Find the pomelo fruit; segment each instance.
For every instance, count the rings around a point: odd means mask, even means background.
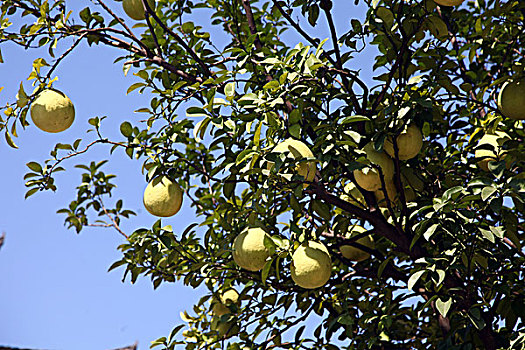
[[[291,270],[291,276],[294,282],[299,286],[306,289],[313,289],[318,288],[326,284],[331,275],[331,269],[332,265],[330,255],[325,245],[321,243],[312,241],[308,241],[308,242],[301,244],[294,253],[292,257]]]
[[[501,160],[505,159],[506,155],[506,151],[501,148],[505,141],[510,139],[509,135],[501,131],[496,131],[496,134],[485,134],[478,142],[477,146],[486,145],[490,145],[494,149],[475,149],[475,158],[482,158],[477,163],[480,168],[485,171],[489,172],[488,163],[491,161],[497,160]],[[506,165],[509,166],[510,162]]]
[[[304,158],[311,158],[315,157],[307,145],[301,141],[289,138],[275,146],[272,152],[281,153],[285,153],[287,157],[299,161]],[[316,172],[316,163],[312,161],[308,162],[302,161],[297,165],[295,169],[298,174],[304,177],[305,181],[310,182],[314,180]],[[273,167],[274,163],[269,161],[268,168],[269,170]]]
[[[342,255],[347,259],[358,262],[368,259],[371,255],[369,253],[356,247],[349,245],[343,245],[339,248]],[[356,243],[360,244],[369,248],[374,249],[375,245],[371,236],[367,235],[357,240]],[[360,226],[355,226],[347,233],[346,237],[349,239],[356,235],[366,232],[367,230]]]
[[[144,192],[143,201],[144,205],[148,212],[155,216],[164,217],[169,217],[175,215],[181,208],[183,197],[183,192],[179,185],[175,182],[172,182],[167,176],[159,176],[150,181]]]
[[[266,259],[270,256],[270,252],[264,244],[265,237],[272,239],[263,229],[257,227],[255,228],[250,228],[245,230],[234,239],[233,246],[233,258],[237,265],[249,271],[258,271],[262,269],[266,263]]]
[[[499,109],[501,110],[502,114],[512,119],[517,120],[525,120],[525,79],[515,81],[509,81],[505,83],[501,89],[497,100]]]
[[[389,181],[393,178],[394,172],[394,164],[391,158],[385,153],[376,151],[372,143],[369,143],[363,148],[369,161],[381,168],[385,181]],[[369,167],[353,171],[357,184],[367,191],[377,191],[381,186],[381,180],[379,172],[376,167],[369,166]]]
[[[46,89],[39,93],[31,105],[31,117],[35,125],[42,130],[51,133],[57,133],[68,129],[73,123],[75,116],[75,110],[72,101],[63,93],[57,90],[51,89]]]
[[[397,136],[396,141],[398,148],[398,154],[399,160],[408,160],[413,158],[417,156],[421,149],[423,144],[423,136],[420,129],[416,125],[412,124]],[[392,137],[390,137],[385,140],[384,145],[384,150],[390,157],[395,158],[394,147]]]
[[[233,304],[240,305],[239,300],[239,296],[238,292],[234,289],[229,289],[220,294],[219,299],[214,297],[211,302],[212,304],[212,313],[216,316],[220,316],[231,313],[229,306]]]
[[[135,20],[143,20],[145,19],[145,15],[144,6],[142,2],[142,0],[123,0],[122,3],[123,8],[126,14],[131,18]],[[155,6],[155,1],[153,0],[147,0],[149,5],[152,10],[154,10]]]

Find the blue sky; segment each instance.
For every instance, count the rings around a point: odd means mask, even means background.
[[[154,291],[148,279],[141,279],[134,285],[122,281],[122,268],[107,273],[108,267],[121,256],[116,248],[124,239],[112,229],[84,229],[79,236],[63,227],[63,216],[55,212],[64,207],[75,197],[75,188],[80,182],[80,171],[72,165],[92,160],[110,159],[104,170],[117,175],[115,197],[124,199],[124,206],[137,212],[138,216],[123,222],[122,227],[128,234],[140,227],[149,227],[157,220],[142,208],[142,195],[146,182],[140,170],[141,162],[130,160],[120,149],[110,156],[107,147],[99,146],[82,158],[76,158],[66,164],[67,170],[56,177],[58,192],[39,192],[26,201],[23,176],[28,170],[25,164],[30,161],[44,162],[56,143],[70,143],[82,137],[84,146],[93,136],[86,133],[89,117],[108,115],[108,119],[103,124],[103,132],[107,137],[120,138],[119,125],[126,120],[136,123],[144,117],[132,111],[149,104],[150,95],[134,93],[126,96],[126,90],[135,80],[129,73],[125,78],[120,63],[112,64],[120,52],[110,48],[92,47],[82,44],[67,58],[55,73],[60,78],[54,85],[71,98],[76,107],[76,120],[72,127],[63,133],[53,134],[44,133],[32,125],[24,131],[19,130],[19,137],[14,140],[20,148],[15,150],[0,141],[0,156],[3,161],[0,182],[0,232],[6,232],[6,241],[0,252],[0,345],[32,348],[85,350],[118,348],[139,341],[139,349],[147,349],[151,340],[168,335],[172,327],[180,323],[180,312],[191,307],[202,295],[203,291],[196,291],[179,283],[163,285]],[[13,100],[19,85],[30,73],[32,61],[39,56],[35,51],[24,51],[12,45],[2,43],[2,51],[5,63],[0,65],[0,85],[5,87],[0,94],[0,105]],[[336,26],[341,34],[349,25],[349,19],[357,9],[344,0],[335,3]],[[186,202],[179,214],[163,222],[174,227],[184,227],[194,221],[193,213]],[[370,73],[372,64],[371,57],[364,56],[358,62],[361,68]],[[78,9],[93,4],[88,0],[67,1]],[[192,19],[197,23],[208,23],[209,17],[203,12]],[[290,33],[283,36],[293,47],[299,39]],[[118,3],[109,2],[118,13],[123,14]],[[311,32],[328,32],[323,24]],[[27,92],[31,91],[30,82],[24,81]]]

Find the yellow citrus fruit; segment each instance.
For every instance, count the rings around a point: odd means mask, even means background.
[[[521,79],[523,80],[506,82],[503,86],[498,96],[498,106],[501,111],[503,115],[515,120],[525,120],[525,79]]]
[[[286,157],[299,161],[304,158],[313,158],[314,156],[308,146],[301,141],[289,138],[275,146],[272,152],[281,153],[286,153]],[[312,161],[306,162],[302,161],[297,165],[296,169],[296,173],[304,177],[306,181],[310,182],[314,180],[316,172],[316,163]],[[274,163],[269,161],[268,168],[269,170],[273,167]]]
[[[147,211],[153,215],[161,217],[169,217],[175,215],[180,210],[183,198],[183,191],[177,183],[173,182],[166,176],[158,176],[149,183],[144,191],[143,202]]]
[[[31,117],[35,125],[42,130],[51,133],[55,133],[63,131],[69,128],[73,123],[75,116],[75,111],[74,106],[70,99],[63,93],[57,90],[47,89],[39,93],[31,105]]]
[[[488,165],[489,161],[499,160],[503,160],[506,156],[506,151],[501,148],[506,140],[510,139],[509,135],[501,131],[497,131],[496,134],[485,134],[478,142],[477,146],[485,145],[489,145],[493,147],[493,150],[489,149],[475,149],[475,158],[484,158],[477,161],[477,163],[480,168],[485,171],[489,171]]]
[[[330,255],[326,246],[319,242],[309,241],[309,242],[301,244],[294,253],[292,257],[291,270],[291,276],[294,282],[299,286],[306,289],[313,289],[318,288],[326,284],[330,277],[331,273],[331,260]]]
[[[220,316],[231,313],[231,312],[228,306],[234,304],[239,305],[238,300],[239,296],[238,292],[234,289],[229,289],[219,295],[219,300],[216,298],[212,298],[212,313],[216,316]]]
[[[370,162],[380,167],[382,171],[385,181],[388,181],[392,179],[394,174],[394,164],[391,158],[385,153],[376,151],[372,143],[368,143],[364,148],[367,157]],[[377,191],[381,186],[381,179],[377,168],[370,166],[370,167],[354,171],[354,176],[357,184],[367,191]]]
[[[461,4],[465,0],[434,0],[438,5],[445,6],[457,6]]]
[[[122,3],[123,8],[126,14],[131,18],[137,20],[144,20],[145,18],[145,14],[144,7],[142,1],[143,0],[123,0]],[[153,10],[155,6],[155,1],[153,0],[148,0],[148,3],[151,9]]]
[[[237,265],[249,271],[259,271],[264,267],[266,260],[270,255],[269,249],[265,247],[264,242],[265,237],[271,239],[269,235],[262,228],[249,228],[241,233],[234,239],[233,246],[233,258]]]
[[[397,194],[397,190],[393,181],[386,181],[385,184],[385,189],[392,206],[394,207],[398,198]],[[379,207],[387,207],[387,201],[385,197],[385,192],[382,187],[377,190],[374,193]]]
[[[341,245],[340,250],[341,254],[347,259],[358,262],[368,259],[371,255],[369,253],[356,247],[349,245]],[[367,235],[357,240],[356,243],[360,244],[373,250],[375,246],[371,236]],[[367,231],[367,230],[360,226],[354,226],[348,233],[346,236],[349,239],[356,235],[360,234]]]
[[[412,124],[397,136],[396,141],[398,148],[398,156],[400,160],[406,160],[411,159],[417,156],[421,149],[423,144],[423,137],[420,129],[416,125]],[[395,155],[392,137],[390,137],[385,140],[384,147],[385,152],[391,157],[395,159]]]
[[[355,185],[353,182],[348,182],[344,187],[344,194],[340,198],[352,204],[362,208],[366,208],[366,203],[365,199],[360,191]]]

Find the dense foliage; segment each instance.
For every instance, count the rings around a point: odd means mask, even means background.
[[[28,196],[42,190],[56,190],[53,177],[96,144],[125,149],[127,155],[142,163],[146,182],[163,173],[179,183],[195,214],[195,225],[175,230],[159,221],[151,228],[141,228],[128,235],[119,228],[120,221],[133,215],[119,199],[113,207],[104,202],[117,180],[103,170],[104,161],[75,165],[85,170],[76,198],[61,211],[67,224],[78,232],[104,218],[127,239],[120,247],[122,258],[111,267],[122,267],[133,282],[142,275],[151,278],[153,285],[181,280],[192,287],[204,286],[210,291],[183,316],[185,323],[175,327],[171,335],[153,342],[158,348],[343,349],[495,349],[525,349],[525,231],[524,122],[503,117],[495,99],[505,81],[525,77],[525,1],[476,0],[454,7],[440,6],[429,0],[333,0],[202,0],[157,0],[154,8],[145,1],[146,19],[138,22],[115,14],[119,1],[97,0],[78,13],[70,13],[65,0],[3,0],[1,4],[0,43],[13,42],[29,50],[46,47],[49,55],[35,59],[29,83],[22,83],[15,102],[2,107],[0,130],[13,148],[20,128],[32,127],[28,110],[38,92],[53,84],[62,60],[84,40],[92,46],[110,46],[121,50],[120,64],[142,80],[128,88],[151,95],[151,104],[140,110],[146,122],[124,121],[121,126],[122,139],[105,139],[103,118],[90,119],[96,139],[56,145],[49,160],[28,163]],[[396,157],[394,181],[399,198],[379,207],[375,194],[358,188],[365,201],[349,198],[348,184],[355,182],[353,171],[369,165],[362,148],[371,141],[380,152],[386,139],[400,133],[409,124],[417,125],[424,135],[424,145],[417,157],[403,162]],[[296,286],[290,275],[290,258],[300,242],[318,240],[328,247],[333,263],[331,279],[323,287],[309,290]],[[273,236],[265,244],[272,254],[260,273],[240,269],[232,259],[232,242],[238,234],[251,227],[261,226]],[[500,129],[510,136],[502,146],[507,155],[489,163],[487,172],[481,169],[474,154],[479,138]],[[356,245],[356,237],[349,239],[346,232],[356,223],[368,229],[376,243],[373,249],[357,245],[373,255],[357,263],[344,258],[338,248],[344,244]],[[298,161],[271,150],[287,137],[304,141],[315,157]],[[229,304],[230,313],[212,316],[210,303],[232,286],[240,293],[239,303]],[[353,60],[373,53],[374,84],[369,84]],[[313,182],[293,171],[298,162],[316,161],[317,173]],[[345,27],[335,28],[333,6],[346,9]],[[280,39],[284,31],[293,31],[304,42],[293,47]],[[408,189],[401,175],[408,170],[423,185]],[[193,13],[209,12],[212,23],[192,23]],[[329,30],[319,38],[307,33],[322,21]],[[307,319],[320,323],[313,332],[304,331]],[[365,7],[366,20],[351,17]],[[416,194],[407,201],[407,190]]]

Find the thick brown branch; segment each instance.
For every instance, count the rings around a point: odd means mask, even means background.
[[[327,192],[318,184],[314,184],[312,187],[314,193],[327,202],[340,208],[367,221],[373,225],[376,233],[386,238],[392,242],[403,252],[415,259],[425,256],[424,250],[416,243],[412,249],[409,247],[411,242],[406,235],[400,235],[397,229],[386,220],[383,215],[374,208],[369,211],[360,208],[347,202],[336,196]]]
[[[242,0],[242,4],[245,11],[249,29],[251,34],[256,36],[254,42],[254,44],[257,50],[261,50],[263,45],[262,44],[258,35],[257,34],[257,30],[253,14],[250,3],[250,0]]]

